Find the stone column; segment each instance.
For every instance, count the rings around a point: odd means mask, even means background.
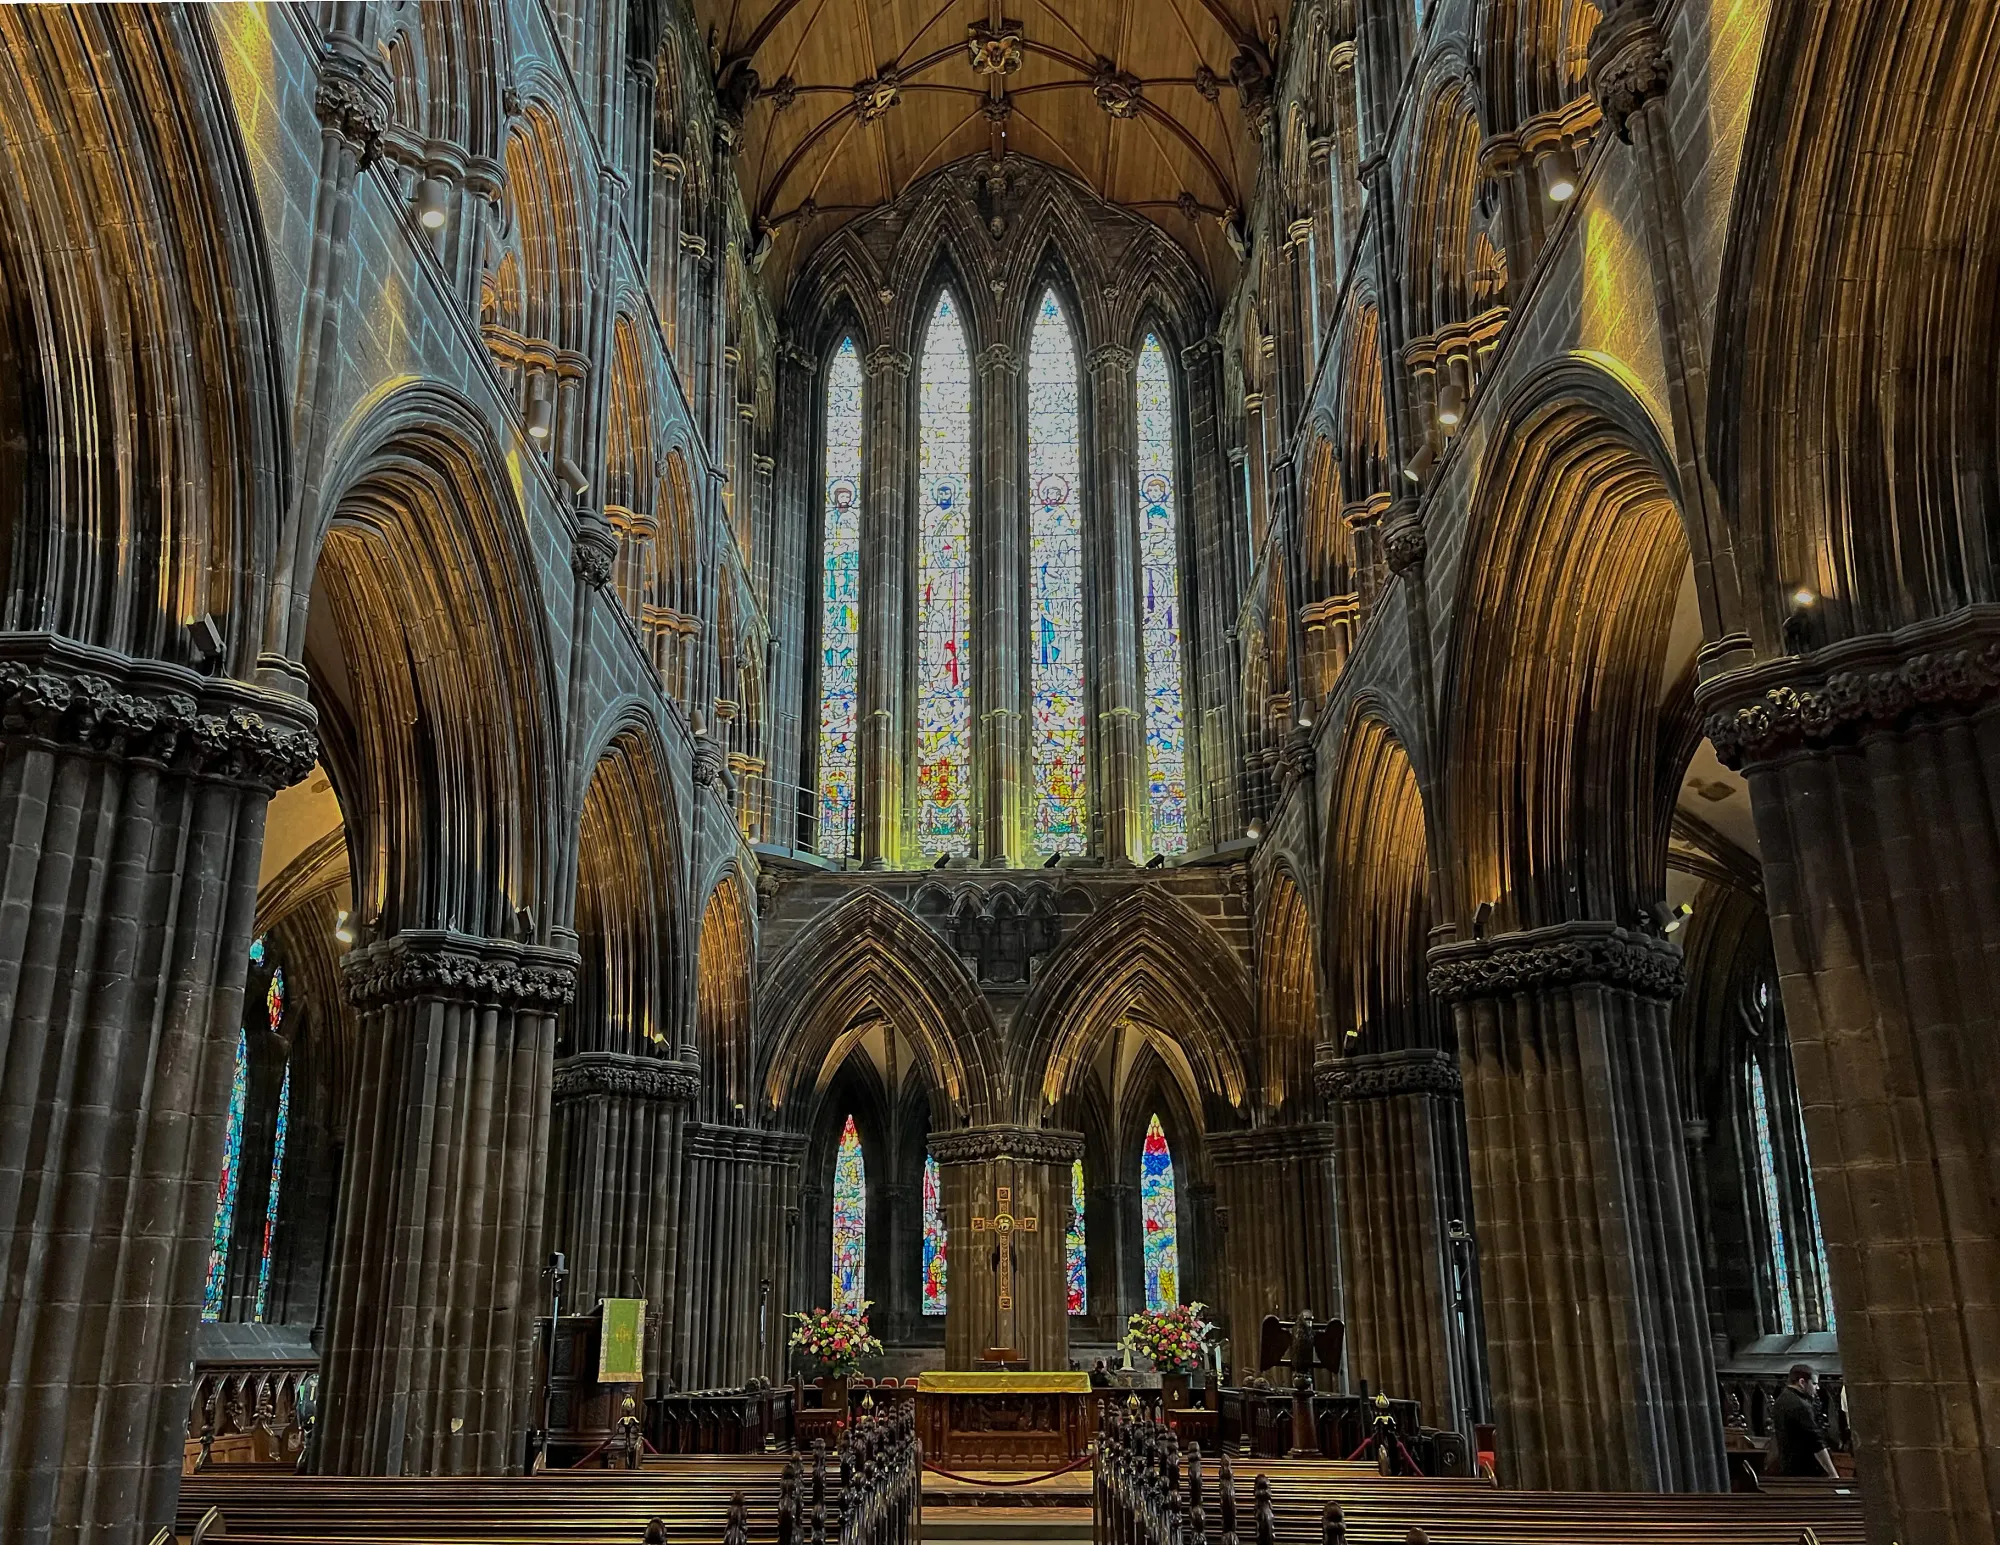
[[[820,520],[813,495],[823,482],[814,458],[818,436],[792,432],[779,435],[780,457],[774,469],[767,547],[770,555],[768,594],[773,633],[766,734],[767,764],[778,772],[771,780],[772,825],[769,839],[778,845],[816,848],[818,801],[816,791],[818,702],[809,697],[819,677],[811,662],[819,642],[822,554],[810,546]],[[788,342],[779,349],[777,387],[779,424],[814,424],[818,417],[818,359]]]
[[[1150,834],[1138,610],[1141,591],[1136,484],[1136,380],[1133,353],[1121,345],[1104,345],[1090,352],[1089,465],[1095,497],[1088,537],[1094,559],[1087,573],[1087,615],[1095,637],[1097,735],[1094,748],[1093,825],[1099,835],[1099,855],[1110,862],[1143,859]]]
[[[1219,402],[1220,346],[1209,337],[1181,351],[1190,451],[1182,530],[1183,617],[1189,622],[1183,646],[1190,685],[1185,725],[1190,753],[1191,844],[1215,843],[1240,834],[1244,822],[1237,779],[1241,684],[1233,638],[1244,583],[1230,466],[1222,441]]]
[[[1338,1201],[1336,1191],[1336,1131],[1330,1123],[1316,1123],[1210,1135],[1206,1143],[1216,1179],[1217,1209],[1224,1233],[1217,1276],[1221,1317],[1227,1329],[1238,1383],[1257,1373],[1260,1328],[1265,1315],[1289,1317],[1308,1309],[1318,1321],[1344,1317]]]
[[[656,1325],[671,1311],[674,1276],[675,1215],[660,1198],[679,1195],[682,1124],[699,1087],[695,1070],[685,1065],[609,1051],[590,1051],[563,1058],[553,1070],[547,1251],[563,1251],[571,1274],[565,1291],[571,1303],[586,1307],[601,1297],[644,1297]],[[670,1338],[649,1330],[644,1351],[648,1394],[664,1393]]]
[[[1124,1180],[1089,1186],[1087,1225],[1088,1246],[1093,1270],[1090,1283],[1093,1313],[1107,1316],[1114,1341],[1122,1336],[1129,1315],[1145,1308],[1143,1252],[1138,1247],[1143,1234],[1137,1185]],[[1108,1295],[1108,1306],[1098,1301]]]
[[[675,155],[657,152],[653,153],[652,227],[649,268],[654,305],[671,354],[678,355],[681,323],[682,211],[681,190],[685,164]],[[680,370],[685,383],[685,369]]]
[[[0,1536],[26,1542],[86,1538],[135,1544],[172,1522],[244,986],[267,801],[275,790],[302,779],[318,756],[311,708],[297,698],[42,635],[0,634],[0,806],[9,857],[0,878],[0,1259],[7,1269],[0,1317]]]
[[[1070,1206],[1072,1164],[1084,1151],[1080,1133],[1033,1127],[979,1126],[933,1135],[930,1148],[939,1165],[949,1267],[945,1344],[947,1367],[966,1369],[1009,1334],[998,1293],[996,1218],[1006,1214],[1018,1221],[1012,1236],[1012,1344],[1034,1370],[1063,1370],[1068,1363],[1068,1324],[1064,1229]],[[1019,1221],[1036,1219],[1033,1232],[1017,1225]]]
[[[675,1225],[677,1241],[669,1376],[680,1389],[737,1387],[753,1376],[782,1379],[787,1366],[785,1314],[789,1309],[826,1302],[825,1281],[795,1293],[790,1265],[798,1247],[801,1207],[811,1208],[815,1219],[826,1216],[831,1201],[825,1192],[802,1192],[800,1169],[805,1140],[798,1134],[696,1122],[685,1129],[683,1172]]]
[[[577,956],[545,946],[469,938],[439,930],[413,930],[350,951],[345,966],[349,994],[360,1016],[355,1113],[342,1187],[333,1302],[325,1353],[325,1387],[315,1463],[322,1474],[495,1474],[519,1470],[532,1424],[532,1332],[543,1299],[541,1246],[556,1013],[574,994]]]
[[[1316,256],[1316,281],[1311,298],[1317,320],[1317,336],[1322,342],[1331,337],[1336,325],[1342,253],[1338,234],[1332,182],[1333,153],[1337,144],[1331,135],[1322,135],[1308,142],[1308,164],[1311,172],[1310,217]]]
[[[864,462],[865,501],[861,550],[861,614],[860,845],[864,868],[877,869],[897,866],[902,860],[904,743],[906,737],[903,711],[909,591],[912,580],[909,492],[911,484],[909,354],[879,346],[867,358],[868,455]]]
[[[1454,1015],[1464,1080],[1467,1136],[1501,1471],[1510,1485],[1593,1490],[1718,1490],[1724,1486],[1722,1430],[1670,1042],[1672,1000],[1683,985],[1679,951],[1669,943],[1600,922],[1575,922],[1489,939],[1439,945],[1430,953],[1430,991]]]
[[[1372,1389],[1419,1399],[1428,1423],[1463,1430],[1472,1404],[1459,1338],[1451,1256],[1450,1221],[1464,1218],[1462,1085],[1458,1068],[1447,1054],[1426,1048],[1357,1055],[1318,1065],[1315,1077],[1333,1109],[1338,1138],[1339,1215],[1348,1266],[1346,1307],[1348,1384],[1367,1378]]]
[[[1834,1289],[1841,1355],[1872,1539],[1992,1545],[2000,1512],[2000,1156],[1993,1130],[2000,1097],[2000,753],[2000,607],[1985,604],[1890,634],[1864,636],[1720,677],[1702,689],[1707,735],[1721,759],[1749,776],[1788,1032]]]
[[[976,784],[983,797],[981,856],[989,866],[1012,867],[1022,863],[1028,851],[1027,812],[1031,789],[1026,730],[1028,687],[1023,648],[1025,637],[1026,514],[1020,476],[1022,445],[1019,354],[1009,346],[995,343],[980,353],[980,498],[974,511],[979,530],[979,627],[976,650],[980,732],[976,742],[980,763]]]

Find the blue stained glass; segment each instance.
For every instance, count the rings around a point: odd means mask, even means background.
[[[1187,803],[1176,491],[1173,382],[1165,351],[1156,335],[1147,335],[1140,351],[1137,370],[1138,477],[1143,598],[1141,637],[1144,672],[1146,742],[1153,851],[1168,854],[1184,853],[1187,846]]]
[[[1172,1157],[1157,1113],[1150,1120],[1142,1151],[1141,1190],[1146,1307],[1154,1312],[1178,1306],[1178,1255],[1176,1189]]]
[[[851,853],[855,831],[858,752],[858,681],[862,451],[863,435],[863,374],[855,342],[849,337],[835,353],[828,372],[825,400],[826,431],[821,638],[818,853],[839,859]]]
[[[1086,740],[1084,700],[1083,567],[1078,371],[1071,330],[1053,290],[1044,292],[1031,335],[1028,362],[1028,459],[1031,631],[1031,750],[1035,788],[1034,845],[1038,852],[1082,853],[1085,846]]]
[[[260,1258],[258,1288],[255,1318],[261,1322],[265,1317],[279,1208],[280,1190],[288,1136],[290,1068],[287,1063],[281,1086],[275,1124],[273,1152]]]
[[[1824,1323],[1824,1329],[1829,1332],[1837,1331],[1837,1325],[1829,1265],[1816,1197],[1816,1189],[1808,1162],[1806,1177],[1806,1188],[1816,1261],[1820,1281]],[[1801,1119],[1800,1140],[1800,1151],[1803,1156],[1807,1152],[1803,1124]]]
[[[266,995],[266,1009],[268,1026],[274,1033],[279,1030],[284,1016],[286,1001],[286,986],[282,967],[273,969]]]
[[[966,336],[956,304],[948,293],[941,295],[927,329],[920,376],[917,660],[918,844],[925,857],[969,854],[971,846],[970,759],[971,752],[970,609],[971,368]]]
[[[254,966],[263,965],[266,949],[266,942],[263,936],[258,936],[252,940],[249,949],[249,961]]]
[[[1771,1241],[1781,1332],[1789,1336],[1798,1333],[1792,1297],[1789,1257],[1781,1207],[1764,1078],[1760,1067],[1753,1058],[1750,1064],[1750,1087],[1764,1203]]]
[[[1071,1181],[1072,1187],[1072,1217],[1065,1236],[1065,1247],[1068,1314],[1079,1315],[1087,1312],[1087,1263],[1084,1172],[1081,1157],[1073,1160]]]
[[[235,1053],[233,1079],[226,1123],[224,1153],[212,1231],[211,1250],[205,1285],[203,1319],[211,1322],[219,1320],[225,1303],[227,1266],[233,1230],[239,1181],[239,1166],[247,1089],[248,1057],[247,1035],[240,1030]]]
[[[943,1315],[947,1309],[947,1235],[941,1208],[939,1167],[934,1157],[926,1156],[922,1184],[923,1264],[922,1312],[927,1315]]]
[[[833,1179],[831,1307],[859,1315],[865,1302],[866,1185],[862,1148],[852,1115],[846,1120],[836,1157]]]

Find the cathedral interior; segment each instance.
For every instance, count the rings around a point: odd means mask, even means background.
[[[1717,1494],[1793,1363],[1823,1379],[1872,1545],[1995,1545],[2000,1527],[2000,687],[2000,0],[291,0],[285,3],[0,6],[0,1107],[0,1537],[32,1543],[155,1539],[233,1389],[311,1386],[311,1476],[519,1476],[547,1422],[549,1316],[644,1300],[642,1399],[794,1381],[793,1315],[865,1309],[881,1381],[937,1370],[1118,1368],[1133,1315],[1201,1304],[1214,1386],[1251,1385],[1266,1316],[1338,1319],[1346,1354],[1322,1387],[1418,1401],[1428,1428],[1479,1438],[1506,1488]]]

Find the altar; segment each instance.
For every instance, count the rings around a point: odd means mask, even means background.
[[[949,1470],[1053,1471],[1085,1457],[1094,1427],[1090,1376],[1082,1372],[930,1371],[920,1375],[917,1394],[918,1428],[928,1463]]]

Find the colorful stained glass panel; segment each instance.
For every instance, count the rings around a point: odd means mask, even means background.
[[[1144,669],[1145,717],[1152,849],[1158,853],[1179,854],[1187,848],[1186,750],[1184,720],[1173,384],[1165,351],[1156,335],[1147,335],[1140,351],[1137,370],[1138,479],[1142,576],[1141,644]]]
[[[1031,751],[1034,779],[1033,845],[1040,853],[1082,853],[1086,839],[1086,738],[1084,696],[1083,569],[1078,368],[1071,329],[1053,290],[1043,293],[1030,339],[1027,384],[1030,577]]]
[[[949,294],[941,295],[926,332],[920,374],[917,654],[916,668],[918,785],[916,825],[919,848],[926,857],[969,854],[971,846],[970,760],[971,756],[971,621],[970,610],[971,366],[966,337],[957,305]]]
[[[1146,1306],[1150,1310],[1170,1309],[1178,1305],[1178,1273],[1177,1204],[1173,1160],[1157,1113],[1150,1120],[1142,1148],[1141,1199]]]
[[[1087,1313],[1087,1254],[1084,1171],[1081,1158],[1076,1158],[1072,1167],[1072,1217],[1065,1236],[1065,1246],[1068,1312],[1071,1316]]]
[[[1789,1336],[1797,1333],[1787,1241],[1782,1212],[1764,1077],[1760,1066],[1752,1059],[1749,1071],[1752,1112],[1758,1151],[1762,1192],[1770,1239],[1781,1333]]]
[[[844,339],[829,366],[825,395],[825,457],[820,692],[818,853],[840,859],[851,853],[855,831],[858,754],[858,700],[863,374],[854,340]]]
[[[260,1321],[265,1319],[279,1210],[280,1191],[288,1137],[290,1068],[287,1063],[281,1086],[276,1116],[270,1177],[261,1248],[255,1318]]]
[[[939,1169],[935,1158],[927,1156],[924,1164],[922,1186],[923,1254],[922,1312],[927,1315],[943,1315],[947,1309],[947,1235],[942,1211]]]
[[[836,1156],[833,1178],[831,1307],[859,1315],[865,1302],[866,1189],[863,1153],[852,1115],[846,1120]]]
[[[248,1055],[247,1035],[239,1030],[225,1132],[224,1154],[212,1231],[211,1251],[205,1285],[203,1319],[211,1322],[219,1320],[225,1304],[227,1267],[235,1217],[245,1109],[247,1093]]]

